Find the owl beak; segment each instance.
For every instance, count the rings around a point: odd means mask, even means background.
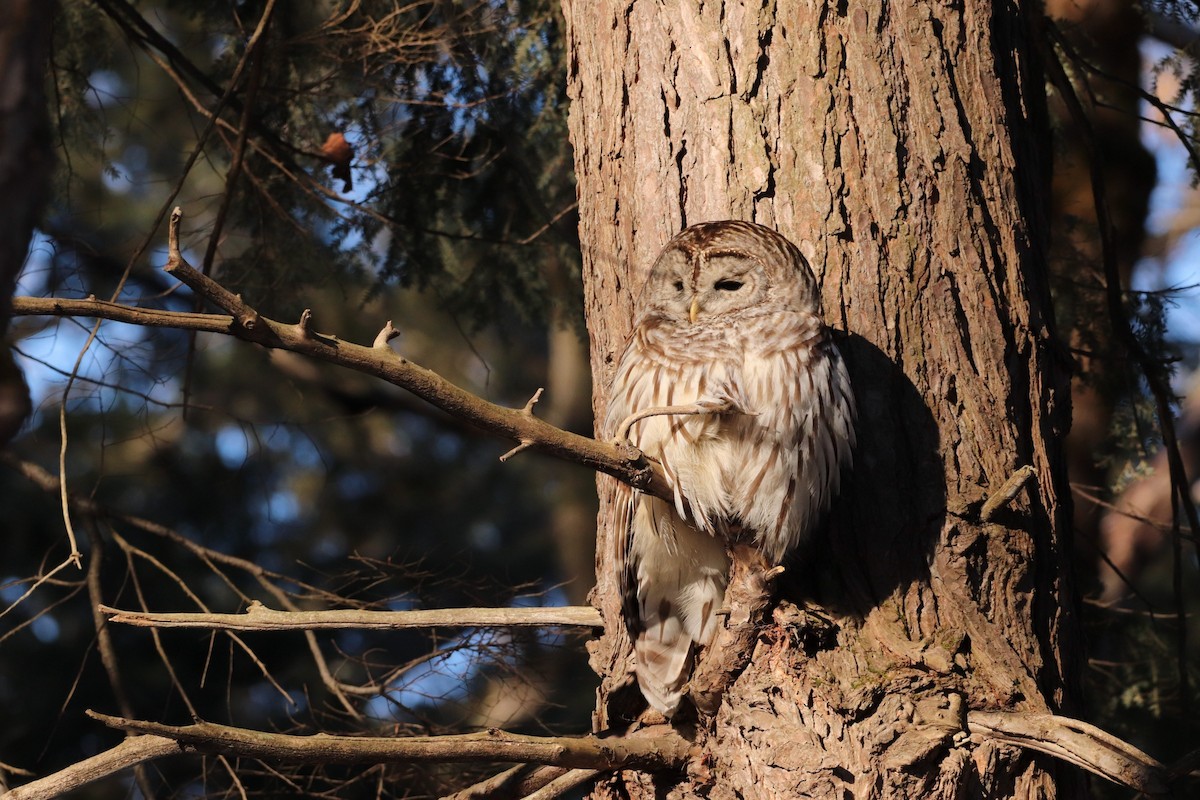
[[[699,300],[698,296],[694,296],[689,309],[689,318],[691,323],[694,324],[698,315],[699,305]]]

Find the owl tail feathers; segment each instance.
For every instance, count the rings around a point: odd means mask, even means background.
[[[663,571],[656,573],[644,561],[640,570],[638,590],[640,610],[635,646],[636,673],[641,690],[651,707],[669,718],[677,711],[686,685],[691,677],[695,645],[710,645],[720,625],[717,613],[723,604],[726,581],[727,563],[723,545],[707,535],[689,530],[685,536],[692,539],[691,545],[665,563]]]
[[[683,689],[691,674],[693,641],[682,629],[678,617],[672,617],[666,624],[640,633],[635,643],[636,673],[640,688],[650,706],[669,718],[676,712],[682,699]]]
[[[642,628],[635,641],[636,675],[643,694],[651,706],[668,718],[676,712],[692,670],[694,644],[710,645],[719,627],[717,613],[723,602],[725,587],[724,574],[706,570],[678,590],[675,604],[663,596],[642,609]]]

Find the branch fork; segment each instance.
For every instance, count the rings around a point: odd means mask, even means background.
[[[499,461],[505,462],[527,449],[533,446],[535,442],[528,439],[521,439],[517,446],[500,456]],[[520,413],[526,417],[533,418],[533,409],[544,392],[544,387],[539,387],[522,408]]]
[[[259,325],[259,313],[244,302],[240,294],[233,293],[202,272],[196,270],[183,258],[179,244],[179,226],[184,214],[180,207],[176,207],[171,213],[168,231],[168,262],[164,269],[169,274],[173,275],[207,300],[231,315],[238,326],[248,331],[252,331]]]

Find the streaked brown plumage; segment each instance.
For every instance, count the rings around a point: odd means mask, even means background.
[[[752,541],[770,563],[779,563],[810,531],[836,491],[841,467],[848,464],[853,443],[853,399],[846,370],[823,322],[815,277],[799,250],[778,233],[754,223],[727,221],[692,225],[671,240],[659,256],[640,295],[634,326],[611,385],[604,433],[612,439],[632,414],[652,408],[674,406],[676,411],[642,418],[629,425],[629,441],[662,464],[675,493],[673,504],[620,487],[619,556],[624,562],[639,684],[650,705],[669,716],[676,711],[690,673],[694,644],[709,645],[717,630],[729,567],[726,545],[730,540]]]

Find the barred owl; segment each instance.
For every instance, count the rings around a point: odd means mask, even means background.
[[[669,717],[676,711],[690,673],[695,645],[710,645],[717,630],[729,569],[727,543],[751,542],[771,564],[778,564],[808,534],[838,488],[840,468],[848,463],[854,440],[854,405],[847,372],[823,322],[816,281],[804,257],[792,243],[771,229],[748,222],[724,221],[693,225],[675,236],[658,256],[638,301],[634,327],[612,381],[603,431],[608,438],[625,438],[661,465],[675,496],[673,504],[620,486],[617,556],[623,567],[638,681],[649,704]]]

